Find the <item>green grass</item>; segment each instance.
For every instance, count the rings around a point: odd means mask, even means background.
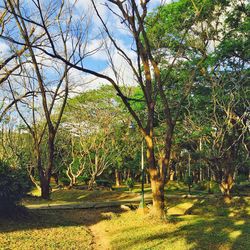
[[[110,249],[118,250],[157,249],[172,249],[176,250],[197,249],[227,250],[236,249],[243,250],[250,249],[250,198],[233,198],[230,204],[224,203],[222,199],[214,197],[204,198],[177,198],[171,197],[166,200],[167,214],[167,218],[163,221],[152,218],[148,215],[143,215],[133,211],[126,212],[117,208],[97,209],[48,211],[32,210],[31,214],[26,218],[17,220],[0,219],[0,249],[91,249],[93,239],[88,228],[93,227],[95,232],[99,232],[100,237],[98,239],[101,246],[104,239],[109,243]]]
[[[104,202],[111,201],[130,200],[140,196],[141,192],[141,185],[137,183],[132,191],[128,191],[128,188],[124,185],[120,187],[115,187],[113,191],[105,190],[96,190],[92,191],[75,189],[69,189],[53,190],[50,200],[44,200],[36,196],[40,194],[36,189],[31,192],[32,196],[23,199],[23,205],[39,205],[37,204],[45,205],[49,205],[53,204],[58,205],[71,204],[80,204],[84,202]],[[166,186],[165,193],[167,197],[172,196],[183,196],[188,194],[188,187],[183,182],[175,181],[169,181]],[[204,187],[206,188],[206,184],[203,184],[202,189],[204,189],[200,191],[201,185],[194,184],[190,194],[203,197],[208,196],[208,192]],[[151,198],[151,189],[149,184],[145,184],[145,191],[146,197]],[[249,183],[240,186],[240,188],[244,190],[243,194],[249,194]],[[215,195],[221,195],[218,189],[218,185],[213,182],[213,190]]]
[[[60,190],[54,190],[51,194],[51,199],[49,200],[44,200],[39,197],[35,196],[30,196],[23,199],[22,203],[23,205],[40,204],[59,204],[78,203],[87,202],[114,201],[121,200],[130,199],[134,198],[138,196],[138,194],[131,192],[112,191],[104,190],[96,190],[92,191],[84,190],[72,189],[68,190],[66,189],[62,189]]]
[[[153,220],[147,215],[143,217],[139,214],[135,212],[129,212],[122,214],[118,217],[114,217],[111,221],[103,221],[99,223],[99,226],[110,240],[112,249],[120,250],[129,249],[135,250],[140,249],[172,249],[176,250],[195,249],[229,249],[241,249],[243,250],[250,249],[250,215],[249,211],[250,203],[250,199],[236,200],[230,205],[225,204],[221,201],[216,199],[201,202],[195,198],[191,202],[181,198],[178,202],[168,201],[168,206],[172,206],[172,209],[176,209],[175,213],[181,212],[177,206],[183,207],[182,215],[176,216],[168,216],[165,222]],[[208,205],[210,213],[205,213]],[[191,207],[200,208],[199,212]],[[223,213],[217,213],[221,209]],[[184,215],[187,211],[190,215]],[[214,212],[211,211],[214,206]],[[239,212],[239,207],[241,211]]]
[[[12,220],[10,219],[0,219],[0,249],[19,249],[17,250],[37,249],[91,249],[90,245],[92,238],[87,229],[84,223],[79,223],[79,213],[74,212],[70,218],[68,212],[54,212],[36,211],[25,218]]]

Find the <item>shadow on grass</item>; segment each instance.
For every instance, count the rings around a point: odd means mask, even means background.
[[[186,214],[197,215],[200,219],[193,223],[182,227],[178,230],[186,232],[184,233],[187,243],[195,243],[195,249],[220,249],[223,244],[223,249],[243,249],[241,250],[250,249],[250,224],[249,203],[246,199],[237,197],[233,199],[229,204],[225,203],[222,198],[216,199],[208,199],[198,200],[191,208],[186,211]],[[205,218],[202,218],[204,215],[209,217]]]
[[[243,198],[236,198],[232,200],[230,204],[224,203],[223,199],[220,198],[216,199],[205,199],[197,200],[192,207],[187,210],[185,214],[197,217],[191,220],[188,224],[181,226],[178,230],[173,233],[175,237],[185,237],[187,244],[194,246],[190,249],[243,249],[241,250],[250,249],[250,226],[249,203]]]
[[[119,215],[125,211],[119,208],[105,208],[103,209],[88,209],[80,210],[82,209],[62,210],[33,210],[28,212],[25,217],[20,217],[15,219],[0,217],[0,233],[6,233],[18,231],[38,229],[44,229],[60,227],[75,226],[81,226],[88,227],[97,223],[103,220],[108,220]]]
[[[250,227],[249,204],[245,199],[240,198],[238,199],[234,199],[231,204],[225,204],[222,200],[218,199],[196,200],[191,208],[187,210],[186,215],[178,216],[168,216],[166,223],[158,223],[151,221],[145,221],[140,224],[137,220],[133,225],[135,226],[130,225],[121,229],[122,233],[120,232],[114,237],[113,244],[116,248],[114,249],[170,249],[180,250],[191,249],[202,249],[206,250],[210,249],[214,250],[221,249],[245,250],[250,248]],[[215,209],[212,212],[212,207]]]
[[[24,205],[53,204],[62,204],[72,202],[74,203],[79,202],[94,202],[103,201],[101,202],[109,201],[113,201],[129,199],[135,198],[135,197],[139,195],[131,192],[112,191],[104,190],[96,190],[92,191],[84,190],[74,189],[66,190],[68,189],[63,189],[61,190],[56,190],[52,192],[50,200],[45,200],[40,197],[32,196],[27,196],[24,200],[23,198],[23,203]]]

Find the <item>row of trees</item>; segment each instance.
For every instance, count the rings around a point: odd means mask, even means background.
[[[222,191],[228,195],[233,183],[236,170],[243,165],[248,166],[249,143],[249,88],[247,81],[249,58],[249,4],[243,1],[182,0],[162,6],[148,14],[148,6],[151,1],[119,0],[106,1],[106,7],[124,26],[132,37],[131,49],[134,53],[135,58],[120,46],[112,34],[111,28],[99,10],[96,1],[91,1],[96,14],[103,28],[103,42],[114,77],[86,68],[84,63],[95,51],[88,50],[89,32],[93,29],[86,15],[81,16],[77,11],[76,3],[61,1],[42,2],[38,0],[30,1],[28,7],[25,1],[18,1],[5,0],[1,9],[1,38],[8,42],[11,54],[2,60],[0,67],[3,73],[1,85],[5,91],[3,97],[2,118],[12,105],[31,135],[34,153],[35,167],[38,171],[43,198],[49,198],[49,183],[57,162],[55,147],[56,139],[63,116],[71,87],[73,70],[89,74],[109,82],[132,117],[146,143],[147,151],[147,167],[150,177],[153,196],[153,212],[160,217],[164,210],[164,187],[173,162],[178,161],[184,149],[198,156],[209,168],[220,183]],[[95,107],[84,95],[80,105],[76,104],[77,113],[69,108],[67,112],[66,126],[60,128],[70,131],[70,147],[62,151],[71,156],[67,173],[74,184],[74,178],[88,165],[93,178],[100,174],[112,161],[118,163],[125,159],[122,146],[127,145],[126,152],[131,143],[127,138],[127,126],[121,125],[123,120],[130,121],[125,117],[112,118],[116,111],[116,99],[108,109]],[[121,79],[111,54],[112,49],[116,50],[125,60],[131,70],[138,85],[138,91],[131,94],[120,83]],[[78,173],[73,173],[72,168],[76,161],[81,165]],[[75,123],[79,114],[83,114],[86,120]],[[106,98],[110,94],[103,93]],[[124,139],[126,143],[119,142]],[[74,128],[77,123],[79,128]]]

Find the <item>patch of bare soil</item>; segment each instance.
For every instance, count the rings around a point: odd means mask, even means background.
[[[93,225],[90,227],[89,228],[90,233],[92,237],[91,248],[94,250],[111,250],[111,249],[110,245],[109,240],[106,233],[96,224],[97,225]]]
[[[111,250],[110,242],[109,238],[108,233],[105,228],[101,227],[100,222],[103,220],[110,220],[115,216],[120,216],[118,215],[126,210],[120,208],[116,208],[110,207],[112,208],[99,209],[89,210],[88,214],[84,216],[86,225],[87,225],[88,231],[92,238],[91,245],[91,249],[96,250]]]

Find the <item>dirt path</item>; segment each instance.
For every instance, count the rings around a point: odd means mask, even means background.
[[[94,225],[93,225],[88,228],[90,233],[92,237],[91,248],[94,250],[111,250],[110,244],[106,233],[100,228],[98,224]]]
[[[103,208],[88,210],[84,209],[78,210],[74,210],[76,214],[78,211],[78,214],[74,217],[76,217],[81,220],[81,221],[86,228],[88,233],[91,237],[90,249],[95,250],[111,250],[112,248],[110,244],[109,235],[107,229],[103,226],[102,221],[107,220],[111,220],[113,216],[119,216],[119,214],[125,212],[124,208],[112,207],[108,207],[110,208]],[[70,217],[70,212],[69,215]]]

